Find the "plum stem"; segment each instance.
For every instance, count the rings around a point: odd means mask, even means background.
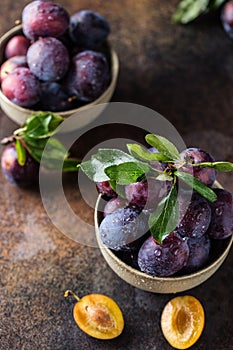
[[[78,301],[80,301],[80,299],[73,291],[69,290],[68,290],[64,293],[64,297],[67,297],[71,295]]]
[[[16,136],[12,135],[11,136],[3,138],[1,141],[1,144],[4,145],[11,143],[15,141],[15,137]]]

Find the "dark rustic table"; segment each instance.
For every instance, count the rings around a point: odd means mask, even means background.
[[[19,189],[8,183],[0,172],[1,193],[0,198],[0,348],[6,350],[50,350],[118,349],[131,350],[159,350],[172,349],[163,337],[160,327],[160,316],[165,303],[174,296],[148,293],[127,284],[117,277],[107,265],[98,249],[79,244],[66,237],[52,224],[43,207],[39,191]],[[100,12],[107,17],[112,27],[111,40],[120,58],[121,66],[119,79],[113,100],[137,103],[151,108],[159,112],[175,126],[188,145],[199,146],[210,152],[218,159],[233,161],[233,126],[232,117],[233,101],[232,97],[233,85],[233,43],[225,35],[219,21],[219,13],[209,14],[186,26],[173,25],[170,19],[178,1],[143,0],[139,1],[127,0],[112,1],[88,0],[59,0],[71,14],[81,8],[89,8]],[[192,349],[202,350],[233,350],[233,315],[232,252],[223,265],[210,279],[201,285],[184,293],[193,295],[200,299],[205,309],[206,321],[204,332]],[[64,300],[63,293],[68,288],[77,292],[80,296],[90,293],[104,293],[114,298],[123,310],[125,321],[125,329],[120,337],[111,341],[100,341],[90,338],[77,327],[72,316],[73,300]],[[27,0],[2,0],[0,6],[0,34],[14,26],[14,21],[20,18],[22,9]],[[83,212],[86,222],[93,223],[93,210],[83,203],[78,189],[71,186],[72,182],[68,176],[67,195],[78,211]],[[17,126],[0,111],[0,138],[10,134]],[[224,174],[218,178],[224,187],[233,192],[232,175]],[[85,236],[85,228],[80,228]]]

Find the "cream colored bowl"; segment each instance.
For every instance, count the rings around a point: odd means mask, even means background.
[[[77,114],[83,114],[81,112],[85,111],[90,107],[97,105],[102,104],[109,102],[115,90],[118,76],[119,72],[119,62],[118,57],[114,49],[110,48],[111,72],[111,80],[110,84],[103,94],[96,100],[81,107],[66,111],[59,112],[55,112],[60,115],[64,118],[67,118],[72,115]],[[18,106],[10,101],[0,90],[0,105],[2,109],[8,117],[18,124],[23,125],[27,119],[31,114],[36,111]],[[4,53],[5,47],[10,38],[14,36],[22,33],[22,25],[18,25],[13,28],[4,34],[0,39],[0,64],[3,63],[4,57]],[[80,123],[76,123],[75,128],[76,129],[80,128],[88,124],[98,117],[98,114],[90,113],[89,118],[84,112],[85,116],[85,120],[81,116]],[[74,127],[72,124],[71,129]],[[73,130],[66,130],[71,131]]]
[[[118,276],[131,285],[140,289],[156,293],[176,293],[188,290],[201,284],[213,275],[222,264],[229,253],[233,240],[233,236],[219,242],[220,247],[216,253],[215,259],[208,265],[204,268],[194,273],[177,277],[154,277],[137,270],[126,264],[121,260],[109,249],[103,244],[99,236],[99,225],[103,214],[99,211],[101,196],[99,196],[96,204],[94,216],[96,235],[98,244],[102,254],[108,264],[111,268]]]

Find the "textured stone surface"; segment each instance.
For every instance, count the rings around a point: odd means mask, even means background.
[[[165,303],[173,296],[151,294],[132,287],[120,280],[108,267],[98,249],[79,244],[66,237],[53,226],[46,213],[42,204],[39,192],[18,189],[7,182],[0,172],[0,293],[0,349],[9,350],[82,350],[107,349],[142,350],[167,350],[171,349],[162,336],[160,325],[160,316]],[[80,8],[90,8],[100,12],[109,19],[112,29],[111,39],[119,55],[121,63],[121,71],[117,88],[113,100],[138,103],[152,108],[159,112],[172,122],[183,136],[188,145],[200,146],[210,152],[218,159],[227,159],[233,161],[233,142],[232,103],[233,71],[232,64],[233,56],[232,43],[225,35],[219,23],[218,13],[206,16],[185,27],[171,24],[170,18],[178,1],[144,0],[140,1],[126,0],[104,2],[99,0],[61,0],[71,14]],[[222,267],[212,278],[200,286],[185,293],[191,294],[199,298],[205,308],[206,324],[201,338],[193,348],[199,350],[232,350],[232,297],[233,293],[232,276],[232,252]],[[98,341],[87,336],[78,329],[72,318],[73,299],[63,299],[63,293],[68,288],[74,290],[81,296],[88,293],[104,293],[114,298],[122,309],[125,319],[125,328],[123,334],[117,339],[110,341]],[[83,203],[78,189],[74,187],[75,179],[68,176],[65,180],[65,189],[68,200],[74,211],[80,213],[87,223],[93,223],[93,210]],[[27,1],[2,0],[0,6],[0,34],[11,28]],[[10,134],[17,126],[0,111],[0,138]],[[222,174],[219,179],[228,190],[233,191],[232,175]],[[89,232],[85,225],[80,230],[84,236]]]

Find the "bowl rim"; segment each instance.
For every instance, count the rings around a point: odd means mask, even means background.
[[[136,275],[141,278],[141,280],[145,279],[147,280],[161,282],[161,281],[172,282],[178,282],[187,281],[200,276],[204,275],[212,270],[217,271],[217,270],[226,258],[231,248],[233,241],[233,234],[225,239],[229,241],[226,246],[222,253],[218,257],[218,258],[206,266],[197,271],[179,276],[171,276],[163,277],[153,276],[139,270],[138,270],[127,264],[117,257],[101,240],[99,236],[99,220],[98,216],[100,211],[98,210],[101,198],[101,194],[99,194],[96,202],[94,214],[94,220],[96,233],[96,237],[98,245],[101,250],[106,250],[111,259],[115,261],[120,267],[132,274]],[[215,184],[217,188],[223,188],[216,180]]]
[[[57,111],[52,113],[58,114],[63,117],[67,117],[78,112],[82,112],[88,108],[96,105],[101,103],[104,98],[114,91],[114,87],[115,87],[118,79],[119,71],[119,58],[115,50],[112,46],[108,40],[107,44],[109,48],[110,60],[111,75],[111,79],[110,83],[106,89],[97,99],[77,108],[64,111]],[[28,114],[32,114],[42,111],[23,107],[17,105],[12,102],[5,96],[0,87],[0,100],[2,99],[7,104],[19,111]],[[2,50],[2,46],[6,40],[8,40],[18,32],[22,30],[22,24],[20,24],[15,26],[3,34],[0,38],[0,50]],[[50,112],[52,111],[43,111],[44,112]],[[0,62],[1,65],[4,62]],[[0,104],[1,107],[1,101]]]

